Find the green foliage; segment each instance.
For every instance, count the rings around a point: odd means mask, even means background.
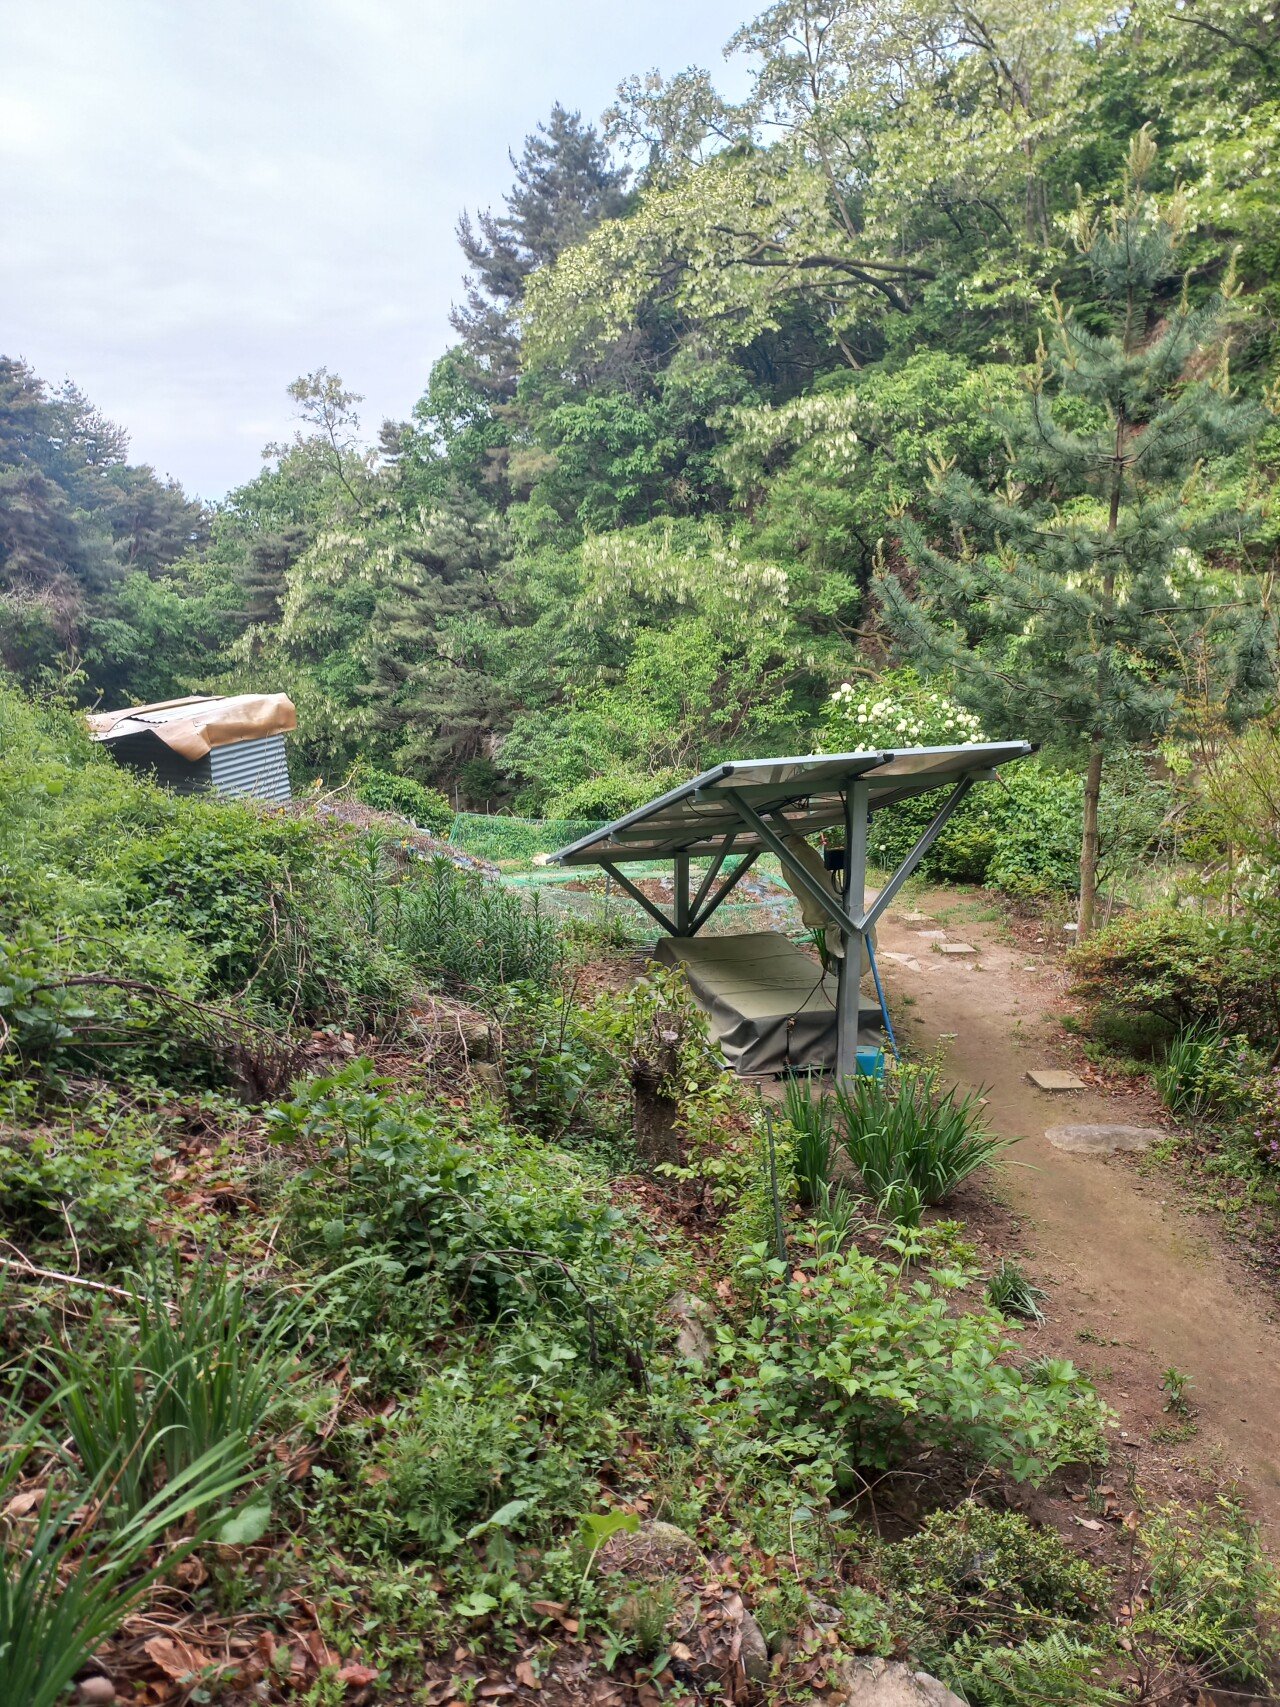
[[[369,767],[357,778],[356,795],[365,804],[376,809],[400,814],[419,826],[438,835],[448,834],[456,815],[446,796],[438,790],[429,788],[414,779]]]
[[[884,1214],[904,1225],[918,1225],[921,1208],[944,1202],[965,1179],[990,1162],[1014,1141],[993,1136],[982,1113],[979,1091],[941,1090],[937,1068],[908,1066],[882,1079],[860,1074],[851,1083],[837,1085],[835,1096],[839,1139],[862,1179],[865,1188]]]
[[[1188,1512],[1172,1508],[1156,1513],[1143,1527],[1142,1538],[1149,1552],[1149,1596],[1137,1622],[1144,1636],[1160,1638],[1180,1657],[1200,1663],[1211,1681],[1226,1684],[1257,1685],[1268,1679],[1280,1656],[1280,1584],[1259,1543],[1256,1529],[1238,1505],[1224,1499]]]
[[[794,1133],[792,1164],[802,1205],[811,1208],[820,1205],[830,1189],[835,1137],[833,1102],[820,1091],[815,1094],[811,1081],[792,1078],[784,1087],[783,1112]]]
[[[763,1246],[740,1264],[743,1280],[754,1288],[759,1311],[737,1331],[719,1330],[723,1368],[720,1390],[780,1441],[794,1461],[825,1463],[846,1479],[867,1468],[883,1468],[919,1446],[948,1446],[1004,1468],[1017,1479],[1039,1481],[1075,1455],[1106,1414],[1085,1379],[1067,1362],[1025,1373],[1008,1362],[1013,1349],[998,1315],[982,1308],[952,1314],[949,1297],[966,1281],[962,1272],[937,1270],[912,1280],[889,1264],[858,1252],[820,1254],[789,1265],[767,1256]]]
[[[158,1266],[135,1282],[133,1334],[110,1330],[101,1316],[82,1345],[67,1354],[53,1374],[65,1380],[55,1405],[82,1470],[101,1494],[113,1526],[138,1519],[160,1486],[180,1485],[197,1465],[217,1458],[234,1471],[246,1468],[293,1368],[284,1347],[301,1311],[297,1302],[262,1311],[250,1325],[242,1283],[202,1263],[184,1279],[177,1267],[165,1278]]]
[[[1002,1259],[1001,1263],[988,1281],[986,1293],[987,1302],[1004,1316],[1016,1316],[1035,1321],[1044,1319],[1039,1301],[1045,1296],[1043,1290],[1033,1284],[1016,1262],[1010,1259]]]
[[[0,1203],[11,1231],[40,1243],[62,1244],[70,1231],[86,1251],[86,1261],[104,1263],[135,1255],[162,1203],[155,1167],[169,1157],[163,1120],[152,1111],[105,1092],[69,1109],[61,1120],[53,1110],[42,1119],[34,1108],[19,1106],[13,1119],[0,1119]]]
[[[131,1518],[119,1525],[103,1523],[101,1499],[121,1465],[118,1451],[97,1480],[73,1488],[52,1487],[19,1533],[0,1537],[0,1697],[23,1707],[57,1707],[79,1671],[158,1580],[225,1522],[224,1506],[244,1481],[230,1442],[198,1460],[160,1490]],[[15,1430],[6,1429],[10,1447],[0,1464],[0,1497],[8,1507],[29,1464],[38,1433],[29,1419]],[[152,1548],[163,1539],[167,1542],[159,1562],[148,1563]],[[198,1528],[190,1527],[194,1512],[209,1513]]]
[[[1261,1041],[1273,1035],[1276,993],[1272,966],[1259,954],[1245,927],[1237,920],[1219,918],[1197,910],[1164,906],[1124,915],[1072,951],[1071,964],[1079,991],[1102,1008],[1113,1008],[1125,1014],[1157,1014],[1172,1027],[1211,1027],[1227,1035],[1240,1031]]]
[[[1113,1645],[1102,1630],[1108,1599],[1108,1582],[1103,1572],[1073,1554],[1052,1529],[1038,1527],[1016,1512],[997,1512],[970,1499],[954,1509],[932,1512],[916,1534],[881,1550],[879,1562],[888,1587],[891,1613],[915,1655],[978,1707],[1004,1707],[1009,1700],[1051,1703],[1093,1699],[1067,1692],[1065,1682],[1080,1679]],[[1036,1688],[1024,1697],[1009,1694],[1007,1668],[1016,1659],[1022,1675],[1036,1678]],[[1002,1666],[989,1664],[991,1654],[1001,1654]]]
[[[1185,1026],[1173,1037],[1153,1076],[1162,1100],[1172,1113],[1201,1118],[1216,1111],[1228,1111],[1239,1101],[1241,1044],[1210,1025]]]
[[[653,1328],[642,1317],[651,1252],[629,1219],[594,1193],[570,1160],[507,1128],[481,1107],[465,1125],[448,1105],[393,1092],[368,1060],[357,1060],[334,1074],[298,1084],[293,1099],[268,1111],[269,1131],[307,1162],[291,1188],[291,1214],[304,1248],[328,1263],[378,1246],[400,1262],[409,1278],[436,1277],[476,1320],[559,1321],[594,1362],[622,1353],[633,1336],[647,1341]]]
[[[531,901],[479,875],[463,872],[443,855],[428,861],[395,889],[384,927],[388,940],[411,967],[455,991],[526,982],[545,989],[556,980],[564,949],[554,923],[541,912],[536,894]]]

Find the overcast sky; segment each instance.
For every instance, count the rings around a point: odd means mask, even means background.
[[[48,381],[70,378],[131,434],[131,455],[211,499],[256,473],[263,444],[293,430],[287,383],[323,364],[364,396],[363,427],[372,438],[382,417],[404,418],[449,339],[448,310],[460,294],[461,259],[452,233],[459,210],[494,204],[512,180],[507,155],[558,100],[595,119],[627,73],[699,63],[722,69],[721,46],[751,8],[737,0],[109,0],[0,0],[0,353],[23,357]]]

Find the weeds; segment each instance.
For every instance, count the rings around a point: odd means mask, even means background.
[[[783,1112],[794,1133],[793,1167],[802,1206],[812,1209],[829,1202],[835,1135],[834,1110],[831,1100],[819,1090],[816,1094],[811,1079],[792,1078],[787,1081],[783,1097]]]
[[[988,1282],[986,1291],[987,1301],[1004,1316],[1011,1315],[1034,1321],[1043,1321],[1043,1312],[1040,1307],[1040,1301],[1046,1294],[1034,1284],[1015,1261],[1005,1258]]]

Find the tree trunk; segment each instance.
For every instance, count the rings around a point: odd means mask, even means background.
[[[1104,756],[1104,739],[1096,733],[1091,740],[1085,779],[1083,811],[1083,830],[1080,863],[1080,886],[1077,941],[1084,941],[1092,931],[1095,921],[1099,848],[1099,808]]]

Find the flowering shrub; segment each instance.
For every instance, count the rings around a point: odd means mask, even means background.
[[[926,685],[913,669],[885,671],[875,682],[855,685],[845,681],[831,694],[824,708],[824,730],[827,751],[957,744],[985,741],[980,719],[944,693]]]

